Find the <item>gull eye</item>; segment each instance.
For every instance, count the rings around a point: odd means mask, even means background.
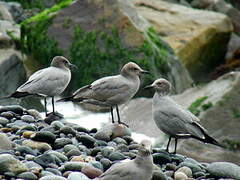
[[[135,67],[136,68],[132,68],[136,71],[139,69]]]

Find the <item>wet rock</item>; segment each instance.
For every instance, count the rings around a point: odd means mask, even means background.
[[[87,165],[88,166],[84,166],[81,170],[81,172],[91,179],[95,178],[101,175],[103,172],[100,170],[91,166]]]
[[[90,133],[89,130],[81,126],[77,125],[76,124],[73,128],[78,132],[83,132],[89,134]],[[92,133],[92,132],[91,131],[91,133]]]
[[[22,145],[30,147],[30,148],[39,150],[40,152],[49,151],[47,150],[52,150],[52,148],[49,144],[41,142],[34,141],[30,140],[24,140],[22,143]]]
[[[31,131],[24,131],[22,134],[23,137],[29,139],[30,139],[31,135],[35,134],[35,132]],[[19,132],[20,135],[22,131],[23,130],[21,130],[17,132],[16,134],[18,134],[18,132]]]
[[[192,171],[192,173],[194,173],[198,172],[203,171],[201,167],[196,164],[195,164],[188,162],[183,162],[179,164],[179,167],[183,167],[184,166],[189,167]]]
[[[182,172],[175,172],[174,175],[174,179],[177,180],[187,180],[187,178],[188,178],[186,174]]]
[[[48,131],[41,131],[37,132],[31,136],[31,139],[35,141],[45,142],[51,144],[53,144],[54,143],[56,139],[56,135]]]
[[[94,161],[90,161],[89,164],[98,169],[102,171],[103,171],[103,165],[98,161],[92,160]]]
[[[51,114],[50,114],[44,119],[44,123],[45,122],[48,124],[50,124],[55,121],[59,121],[63,118],[62,117],[57,115]]]
[[[8,119],[10,119],[14,118],[14,116],[13,112],[9,111],[5,112],[3,112],[2,111],[1,116],[6,118]]]
[[[12,155],[8,154],[1,154],[0,157],[0,173],[2,174],[6,172],[11,172],[15,174],[16,175],[17,175],[23,172],[28,171],[28,169],[25,164],[24,164],[20,161],[14,158]]]
[[[213,162],[215,163],[210,163],[208,167],[207,166],[207,170],[210,174],[211,175],[217,177],[229,178],[236,179],[240,179],[240,166],[237,165],[232,163],[224,162]]]
[[[192,177],[192,170],[188,167],[184,166],[180,168],[174,173],[176,173],[181,172],[185,174],[186,175],[188,176],[186,177]]]
[[[0,150],[12,150],[13,148],[12,147],[12,143],[6,135],[7,134],[1,133],[0,134]]]
[[[154,153],[153,156],[153,160],[155,164],[159,164],[160,165],[170,163],[172,159],[170,155],[166,153]]]
[[[78,150],[78,149],[75,145],[69,144],[67,145],[65,145],[64,148],[64,153],[68,153],[69,151],[75,149],[73,150]]]
[[[0,107],[0,113],[4,112],[11,111],[17,114],[22,115],[24,110],[23,107],[22,107],[18,105],[10,105],[8,106],[4,106]]]
[[[113,163],[113,162],[106,158],[102,158],[100,161],[100,162],[103,166],[104,171],[106,171],[109,167],[110,169],[110,167]]]
[[[38,178],[34,173],[30,172],[24,172],[20,174],[17,176],[17,177],[21,179],[28,180],[38,180]]]
[[[116,144],[123,144],[127,145],[127,142],[123,139],[119,137],[115,138],[111,141],[118,143]]]
[[[68,177],[68,180],[90,180],[86,175],[80,172],[71,172]]]
[[[44,167],[50,167],[54,164],[60,164],[61,162],[57,157],[52,154],[44,154],[37,156],[34,160],[35,162]]]
[[[38,152],[35,150],[34,150],[27,146],[18,146],[18,148],[17,146],[15,150],[19,152],[20,152],[21,155],[24,155],[29,154],[35,156],[37,156]]]
[[[23,115],[22,117],[21,115],[21,120],[25,122],[30,123],[36,122],[36,121],[33,116],[29,115]]]
[[[28,111],[27,109],[27,113],[32,116],[35,118],[33,119],[39,120],[43,120],[42,116],[41,115],[37,110],[33,109],[29,109]]]
[[[95,139],[105,141],[107,142],[111,140],[110,136],[106,134],[106,133],[102,131],[98,131],[94,136]]]
[[[86,146],[88,148],[93,148],[94,146],[94,144],[96,141],[92,136],[88,135],[78,135],[80,136],[76,136],[76,137],[79,142],[83,142],[81,143]]]
[[[64,165],[64,167],[66,171],[81,171],[81,169],[87,164],[84,162],[66,162]]]
[[[62,176],[62,174],[58,169],[50,168],[46,168],[45,170],[50,172],[56,175],[61,176]]]
[[[54,143],[54,148],[59,149],[59,148],[63,148],[64,146],[68,144],[72,144],[72,140],[68,138],[57,138]]]
[[[43,167],[36,163],[37,162],[31,161],[27,161],[24,163],[27,167],[27,169],[28,167],[30,171],[31,170],[33,172],[39,172],[43,170]]]
[[[68,180],[66,178],[59,176],[53,175],[49,175],[51,176],[45,176],[40,178],[39,180]]]
[[[3,126],[7,125],[9,122],[10,121],[6,118],[2,117],[0,117],[0,124]]]
[[[64,124],[62,122],[58,121],[53,121],[55,122],[52,122],[50,126],[54,128],[56,130],[60,130],[63,126],[64,128]]]
[[[69,134],[76,135],[76,131],[71,127],[67,126],[65,126],[61,128],[60,131],[62,133],[67,134],[65,135]]]
[[[122,153],[118,152],[112,152],[109,156],[109,158],[111,161],[115,161],[122,160],[126,159],[126,155],[125,157]]]
[[[49,151],[46,153],[51,154],[52,154],[57,157],[59,158],[57,159],[59,159],[63,162],[67,161],[68,159],[64,154],[56,151],[51,150],[53,151]]]
[[[73,156],[78,156],[82,154],[78,149],[73,149],[71,150],[67,153],[66,154],[67,157],[69,158]]]

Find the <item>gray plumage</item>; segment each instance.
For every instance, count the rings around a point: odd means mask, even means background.
[[[144,73],[148,73],[149,72],[143,70],[136,64],[132,62],[128,62],[130,63],[125,64],[121,70],[121,73],[118,75],[105,77],[95,81],[91,84],[83,87],[74,92],[72,96],[61,99],[60,101],[86,102],[95,102],[95,104],[99,104],[112,107],[111,108],[111,115],[113,112],[113,107],[116,106],[116,108],[118,116],[118,122],[121,123],[118,111],[118,105],[122,104],[126,102],[132,98],[135,95],[139,88],[140,84],[140,80],[139,78],[140,74]],[[113,114],[112,116],[112,120],[114,123]]]
[[[50,67],[42,69],[38,71],[31,75],[27,81],[16,90],[10,97],[21,98],[19,97],[24,97],[30,95],[36,95],[45,97],[52,97],[52,98],[57,95],[60,95],[65,89],[69,83],[71,78],[71,73],[69,68],[75,65],[73,65],[65,58],[61,56],[57,56],[53,58],[53,59]],[[53,110],[54,108],[54,103],[53,105]]]
[[[175,152],[176,154],[177,142],[177,138],[194,138],[206,143],[210,143],[218,146],[222,146],[215,140],[207,134],[207,130],[198,123],[199,119],[193,114],[190,111],[186,110],[175,102],[169,95],[171,88],[171,84],[165,79],[159,79],[155,80],[153,84],[146,88],[155,88],[155,93],[153,99],[153,118],[156,124],[160,130],[170,136],[169,141],[167,147],[168,152],[168,148],[171,138],[175,138]]]
[[[153,159],[151,153],[151,142],[147,141],[148,140],[143,140],[140,145],[140,146],[137,157],[133,160],[131,160],[124,162],[120,162],[113,165],[105,172],[99,177],[98,176],[97,180],[150,180],[152,179],[153,169]]]

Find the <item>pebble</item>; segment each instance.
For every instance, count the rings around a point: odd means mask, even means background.
[[[100,162],[103,166],[104,171],[106,171],[113,163],[113,162],[106,158],[102,158],[100,161]]]
[[[23,179],[30,180],[38,180],[38,178],[34,173],[30,172],[24,172],[20,174],[16,177]]]
[[[71,172],[68,177],[68,180],[90,180],[87,176],[80,172]]]
[[[240,179],[240,166],[237,165],[232,163],[226,162],[216,162],[209,164],[209,166],[207,167],[207,171],[211,174],[210,175],[217,177],[231,178],[236,179]]]
[[[66,162],[64,165],[64,167],[66,171],[81,171],[81,169],[87,164],[84,162]]]
[[[12,119],[14,116],[13,112],[9,111],[5,112],[3,112],[2,111],[1,116],[7,118],[8,119]]]
[[[62,128],[61,126],[60,133],[63,133],[67,135],[67,134],[71,134],[76,135],[76,130],[75,130],[71,127],[67,126],[63,126]]]
[[[154,153],[153,156],[153,160],[155,164],[159,164],[160,165],[170,163],[172,159],[167,153]]]
[[[126,156],[119,152],[113,152],[109,155],[109,159],[112,161],[117,161],[126,159]]]
[[[102,171],[94,167],[87,165],[85,166],[81,169],[81,172],[91,179],[95,178],[99,176],[103,173]]]
[[[22,143],[22,145],[30,147],[30,148],[39,150],[40,152],[44,152],[50,150],[52,150],[52,147],[48,144],[43,142],[39,142],[30,140],[24,140]]]
[[[46,153],[51,154],[52,154],[57,157],[59,158],[57,159],[59,159],[63,162],[68,161],[68,158],[62,153],[52,150],[53,151],[49,151]]]
[[[51,132],[47,131],[38,131],[40,132],[36,132],[36,133],[31,135],[31,139],[36,141],[45,142],[51,144],[53,144],[54,143],[56,139],[56,135]]]
[[[93,148],[94,146],[95,141],[96,143],[96,138],[95,140],[92,136],[88,135],[79,135],[81,136],[76,136],[76,137],[79,142],[83,142],[81,143],[86,146],[88,148]]]
[[[0,133],[0,149],[3,150],[12,150],[13,149],[12,144],[12,143],[8,137],[7,138],[6,134],[2,133]]]
[[[68,138],[57,138],[54,143],[54,148],[58,149],[62,148],[66,145],[68,144],[72,144],[72,140]]]
[[[35,118],[33,119],[39,120],[43,120],[42,116],[41,115],[37,110],[33,109],[29,109],[28,111],[27,109],[27,113],[32,116]]]
[[[185,173],[181,172],[175,172],[174,175],[174,179],[177,180],[186,180],[188,177]]]
[[[186,177],[192,177],[192,171],[189,167],[183,166],[184,167],[180,167],[175,173],[182,172],[186,175],[188,176]]]
[[[2,174],[6,172],[10,172],[16,175],[20,174],[20,173],[28,171],[28,170],[27,166],[17,159],[15,159],[12,155],[8,154],[1,154],[0,157],[0,173]]]
[[[40,178],[39,180],[68,180],[66,178],[59,176],[53,175],[49,175],[51,176],[45,176]]]
[[[9,120],[8,119],[4,117],[0,117],[0,124],[3,126],[7,125],[9,122]]]
[[[29,115],[23,115],[21,118],[21,120],[25,122],[30,123],[36,122],[36,121],[33,116]]]
[[[168,180],[168,177],[161,171],[163,170],[155,170],[154,169],[153,174],[152,180]]]
[[[111,140],[110,136],[104,132],[102,131],[98,131],[94,136],[95,139],[105,141],[107,142]]]
[[[73,149],[71,150],[67,153],[66,154],[67,157],[70,158],[73,156],[78,156],[82,154],[78,149]]]

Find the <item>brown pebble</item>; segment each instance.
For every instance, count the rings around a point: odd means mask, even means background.
[[[33,133],[34,134],[36,133],[32,131],[27,131],[23,132],[22,136],[25,138],[30,139],[30,137]]]
[[[72,171],[66,171],[63,173],[63,177],[67,178],[68,177],[71,172],[72,174]]]
[[[97,177],[101,175],[103,172],[100,170],[91,166],[87,166],[89,165],[85,166],[81,169],[81,172],[87,176],[88,177],[92,179]]]
[[[10,128],[1,128],[0,131],[6,133],[11,132],[13,130]]]

